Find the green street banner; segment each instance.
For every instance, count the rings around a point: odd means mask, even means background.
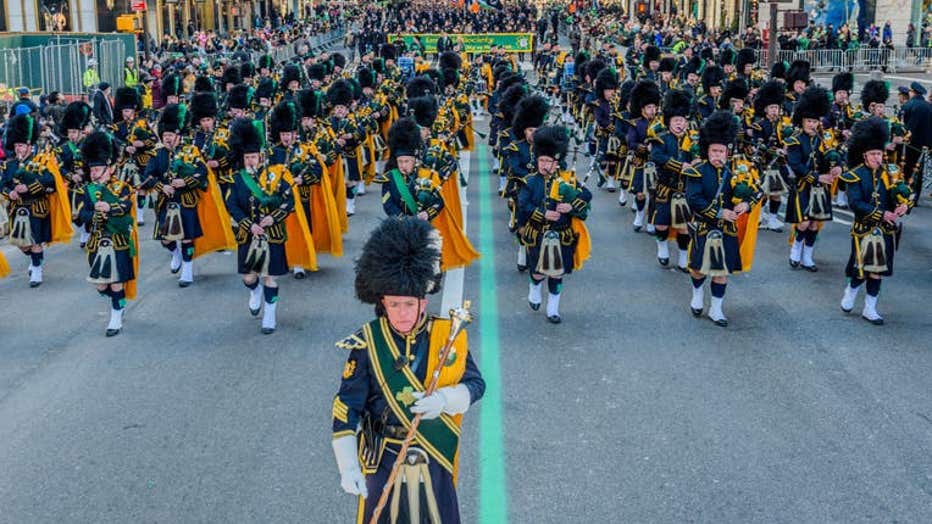
[[[533,33],[489,33],[485,34],[447,34],[455,43],[461,43],[465,52],[470,53],[484,53],[490,51],[492,45],[503,46],[506,52],[519,53],[532,52],[533,40]],[[410,33],[408,34],[395,34],[389,35],[389,41],[394,42],[400,39],[410,48],[416,38],[419,42],[418,47],[422,47],[426,53],[435,53],[437,40],[443,35],[430,33]]]

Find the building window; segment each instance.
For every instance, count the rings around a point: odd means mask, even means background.
[[[40,31],[59,32],[71,31],[70,22],[70,13],[69,2],[66,0],[40,0],[37,4],[40,11],[38,19]]]
[[[96,0],[97,24],[97,28],[98,32],[116,32],[116,20],[120,13],[113,0]]]
[[[0,1],[0,32],[8,31],[7,22],[6,4],[4,1]]]

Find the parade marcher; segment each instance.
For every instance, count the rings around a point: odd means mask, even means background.
[[[754,99],[754,110],[756,117],[750,131],[753,139],[759,146],[762,163],[762,189],[768,200],[767,205],[762,210],[760,227],[773,231],[779,232],[783,230],[783,224],[779,218],[782,197],[787,191],[787,175],[783,138],[792,134],[793,127],[785,125],[781,114],[785,95],[784,85],[781,81],[771,80],[762,85]]]
[[[589,190],[577,180],[575,171],[566,169],[569,134],[563,126],[547,126],[537,129],[533,137],[534,169],[519,191],[517,205],[517,222],[520,238],[527,250],[530,277],[528,299],[530,308],[536,312],[540,307],[542,282],[547,279],[548,295],[546,314],[548,321],[558,325],[562,320],[558,310],[565,276],[580,269],[589,256],[591,245],[588,232],[583,221],[587,218],[592,196]]]
[[[360,144],[365,138],[352,116],[351,109],[353,102],[353,87],[347,80],[341,79],[332,83],[327,92],[327,99],[331,108],[331,113],[325,122],[334,135],[339,166],[343,174],[343,179],[337,182],[344,186],[334,188],[335,192],[345,188],[346,215],[351,216],[355,214],[356,187],[362,181],[362,172]]]
[[[170,270],[174,274],[180,272],[178,283],[180,287],[188,287],[194,282],[193,261],[196,257],[215,250],[232,248],[232,231],[215,178],[209,176],[208,169],[198,148],[184,139],[190,123],[191,113],[186,104],[166,106],[162,111],[158,126],[158,134],[162,147],[157,148],[155,154],[147,165],[140,188],[154,192],[157,196],[154,235],[171,254]]]
[[[234,183],[226,200],[227,209],[236,225],[237,261],[238,273],[243,275],[243,283],[250,290],[248,305],[251,315],[256,316],[263,310],[261,329],[262,334],[273,334],[277,325],[276,312],[279,300],[277,277],[289,273],[289,264],[297,264],[316,271],[316,258],[304,214],[300,207],[287,166],[283,164],[269,165],[263,157],[264,139],[260,122],[248,119],[236,119],[231,126],[230,143],[230,161],[234,171]]]
[[[4,161],[0,186],[0,191],[9,202],[10,230],[10,243],[20,249],[30,260],[29,271],[29,286],[34,289],[43,283],[44,248],[51,243],[69,241],[72,235],[71,214],[66,187],[58,171],[57,163],[53,155],[35,152],[39,131],[39,125],[36,117],[30,114],[21,114],[13,117],[6,123],[4,148],[13,154]]]
[[[533,137],[537,129],[543,125],[549,112],[549,105],[546,99],[539,95],[530,95],[521,99],[516,107],[511,127],[514,138],[505,149],[503,153],[503,161],[508,177],[508,184],[505,191],[511,216],[510,223],[514,229],[516,224],[517,200],[520,189],[524,185],[533,165],[532,151],[533,147]],[[521,245],[519,237],[518,244],[517,266],[519,271],[525,271],[528,266],[525,246]]]
[[[833,102],[827,117],[823,119],[823,128],[832,133],[835,142],[844,143],[850,137],[851,129],[858,118],[855,110],[849,100],[849,96],[853,92],[854,84],[854,75],[849,72],[843,72],[833,76],[832,83]],[[833,190],[835,197],[833,205],[843,208],[847,207],[846,191],[842,180],[838,180],[837,185]]]
[[[365,244],[356,265],[355,295],[363,302],[374,305],[376,318],[336,345],[348,352],[338,393],[333,400],[332,444],[344,491],[359,497],[356,521],[369,523],[383,489],[393,492],[378,522],[439,522],[455,524],[460,522],[456,486],[460,428],[463,414],[484,395],[485,383],[469,350],[465,331],[455,336],[452,355],[439,371],[439,389],[426,398],[423,392],[435,370],[441,349],[451,335],[452,321],[427,315],[428,295],[438,291],[441,278],[437,232],[425,221],[410,216],[384,219]],[[394,485],[386,486],[402,443],[416,415],[422,416],[416,437],[407,452]]]
[[[659,71],[661,60],[661,49],[652,45],[648,45],[644,50],[642,61],[642,68],[638,76],[638,80],[649,80],[655,82],[659,81]]]
[[[224,197],[233,182],[228,156],[229,150],[229,129],[217,121],[219,110],[216,93],[209,91],[199,91],[192,96],[190,107],[194,127],[193,144],[201,153],[208,167],[215,175]]]
[[[862,286],[866,287],[866,295],[862,317],[875,325],[883,325],[884,319],[876,310],[882,278],[892,276],[897,232],[897,223],[912,207],[911,191],[901,178],[890,172],[884,162],[884,155],[889,137],[889,127],[886,121],[878,117],[872,117],[855,124],[848,142],[848,165],[852,168],[841,176],[846,185],[849,204],[855,216],[851,229],[851,250],[845,271],[848,282],[841,303],[842,310],[849,314],[854,308],[856,299]]]
[[[722,310],[728,275],[743,270],[740,242],[738,236],[738,221],[743,214],[748,213],[759,197],[759,193],[746,183],[736,183],[735,176],[729,166],[729,153],[735,142],[739,123],[733,114],[727,111],[719,111],[704,120],[699,136],[699,148],[701,161],[691,167],[685,168],[687,198],[694,220],[691,230],[691,239],[689,249],[689,264],[692,286],[691,311],[696,318],[702,315],[704,307],[704,281],[711,276],[711,300],[708,316],[718,326],[727,327],[728,321]]]
[[[82,222],[77,211],[77,205],[81,198],[84,186],[87,182],[81,155],[81,144],[91,120],[91,108],[84,102],[77,101],[69,104],[65,111],[60,128],[61,135],[65,138],[65,142],[59,145],[55,151],[60,171],[63,178],[68,187],[68,197],[70,204],[72,218],[80,233],[80,247],[84,248],[89,236],[89,224]]]
[[[672,228],[675,232],[675,238],[678,249],[677,267],[685,273],[687,269],[689,237],[687,233],[687,225],[690,219],[688,204],[686,200],[684,170],[691,166],[692,158],[692,140],[688,133],[691,102],[689,94],[681,90],[672,89],[668,90],[663,100],[663,115],[664,130],[648,139],[651,145],[650,158],[657,168],[656,190],[650,203],[649,220],[655,226],[658,262],[664,267],[668,265],[670,257],[668,242]]]
[[[790,65],[786,72],[785,79],[786,93],[783,106],[784,114],[788,115],[792,115],[796,104],[809,85],[810,81],[810,63],[805,60],[795,60]]]
[[[599,73],[595,81],[595,92],[597,99],[597,104],[594,111],[594,118],[596,127],[595,136],[597,143],[596,151],[597,155],[596,160],[600,163],[599,178],[597,187],[603,187],[610,192],[615,192],[615,172],[621,159],[619,155],[621,151],[621,142],[615,132],[615,96],[619,86],[617,76],[613,70],[606,68]],[[541,115],[542,121],[546,111]]]
[[[697,119],[702,120],[706,119],[715,111],[718,106],[718,102],[721,95],[725,78],[725,74],[721,67],[714,65],[707,65],[701,75],[701,81],[703,94],[696,103]]]
[[[661,59],[658,70],[660,74],[658,85],[661,95],[665,94],[668,90],[677,88],[677,82],[675,78],[674,73],[676,66],[676,60],[672,57],[665,57]]]
[[[813,273],[818,270],[813,258],[814,245],[823,222],[832,220],[832,211],[829,191],[834,179],[841,174],[841,166],[828,167],[825,157],[827,152],[823,147],[820,131],[821,121],[828,113],[830,104],[828,93],[821,87],[814,86],[806,89],[795,103],[792,119],[793,126],[797,129],[793,135],[785,139],[789,177],[789,191],[787,200],[786,223],[794,225],[792,245],[788,262],[793,269],[801,267]]]
[[[110,298],[111,304],[110,318],[105,333],[108,338],[121,333],[126,300],[135,298],[139,243],[136,222],[134,218],[134,195],[130,185],[115,178],[115,164],[118,154],[118,146],[114,137],[102,130],[89,135],[82,144],[81,152],[84,168],[89,179],[82,191],[78,211],[81,222],[87,225],[90,233],[86,244],[87,258],[90,268],[87,280],[95,286],[99,294]]]
[[[645,222],[645,211],[649,188],[649,181],[645,174],[645,166],[650,157],[648,138],[649,128],[659,110],[660,98],[659,87],[651,80],[642,80],[637,83],[631,92],[629,103],[631,122],[626,138],[629,154],[633,154],[633,166],[634,172],[629,189],[635,196],[636,214],[632,225],[635,231],[639,233]]]
[[[117,90],[115,97],[115,108],[119,113],[120,121],[112,126],[113,135],[122,143],[124,155],[120,162],[118,178],[140,189],[141,175],[154,153],[158,138],[151,130],[147,121],[143,118],[139,118],[139,112],[142,108],[141,98],[136,88],[122,87]],[[146,202],[145,191],[137,191],[137,219],[138,225],[143,225]]]

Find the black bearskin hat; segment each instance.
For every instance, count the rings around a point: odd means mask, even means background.
[[[90,106],[84,102],[76,101],[68,104],[63,114],[60,129],[61,134],[66,135],[69,129],[73,129],[82,130],[87,126],[90,120],[92,111]]]
[[[752,48],[744,48],[739,51],[736,60],[736,68],[739,73],[743,73],[744,69],[747,64],[757,64],[757,52]]]
[[[181,96],[183,90],[180,76],[176,74],[169,74],[162,79],[161,86],[161,92],[163,96]]]
[[[442,73],[436,69],[431,68],[424,71],[422,75],[426,77],[431,79],[434,84],[435,89],[439,86],[443,84],[444,78]]]
[[[826,116],[830,112],[831,103],[827,92],[824,88],[817,86],[811,86],[802,93],[795,105],[792,120],[794,125],[799,126],[804,118],[820,119]]]
[[[396,59],[397,55],[397,50],[393,44],[386,43],[381,46],[379,53],[380,57],[385,60],[392,60]]]
[[[210,77],[206,76],[199,76],[195,79],[194,88],[194,93],[203,92],[215,92],[213,81]]]
[[[462,58],[458,53],[451,51],[446,51],[441,54],[439,61],[439,67],[442,69],[449,69],[460,70],[462,66]]]
[[[754,101],[754,110],[756,115],[763,116],[766,111],[766,107],[770,105],[774,105],[782,106],[785,99],[783,82],[776,80],[770,80],[762,85],[758,91]]]
[[[459,87],[460,80],[460,76],[458,71],[454,69],[448,68],[442,70],[443,78],[443,83],[444,87],[451,86],[455,88]]]
[[[810,63],[805,60],[794,60],[791,64],[786,73],[785,78],[786,78],[787,90],[792,90],[795,82],[799,80],[809,84],[810,80]]]
[[[637,83],[631,92],[629,102],[630,111],[632,119],[640,118],[642,108],[651,104],[660,105],[660,91],[658,85],[654,82],[650,80],[642,80]]]
[[[692,106],[692,98],[690,94],[684,90],[672,89],[665,93],[663,101],[663,120],[666,126],[672,117],[679,116],[688,118],[691,112]]]
[[[700,130],[699,139],[700,156],[704,159],[708,159],[708,150],[710,145],[715,144],[721,144],[728,146],[733,144],[737,135],[737,117],[732,112],[719,110],[713,113],[710,117],[705,120]]]
[[[524,85],[524,78],[519,75],[509,73],[509,74],[504,77],[503,78],[498,88],[499,92],[504,93],[510,88],[516,85]]]
[[[300,114],[297,105],[292,101],[283,101],[274,107],[270,115],[270,121],[269,125],[270,133],[270,140],[277,143],[280,139],[280,133],[294,131],[298,130],[299,126]]]
[[[525,130],[529,128],[540,128],[543,124],[549,111],[549,105],[546,99],[539,95],[530,95],[521,99],[516,106],[512,123],[512,128],[515,135],[519,140],[523,140],[525,135]]]
[[[160,137],[166,132],[184,133],[190,121],[192,115],[185,104],[170,104],[162,109],[158,124],[158,136]]]
[[[117,111],[121,111],[124,109],[130,109],[139,110],[141,107],[141,102],[139,94],[136,89],[128,87],[121,87],[116,90],[114,108]]]
[[[618,78],[617,77],[616,72],[609,68],[601,70],[595,80],[595,90],[597,98],[602,98],[605,90],[617,90],[619,86]]]
[[[326,75],[326,68],[321,64],[317,63],[311,65],[306,68],[307,75],[310,80],[314,80],[323,81]]]
[[[244,84],[240,84],[233,87],[228,93],[227,102],[229,108],[248,109],[253,99],[254,91],[252,88]]]
[[[774,63],[771,68],[770,73],[771,79],[780,79],[785,81],[788,67],[786,62],[780,61]]]
[[[621,85],[618,92],[619,100],[622,111],[627,111],[629,106],[631,92],[636,85],[635,81],[629,79],[624,82]]]
[[[256,69],[252,62],[243,62],[240,66],[240,70],[241,76],[245,81],[254,77],[256,73]]]
[[[367,67],[361,67],[357,72],[356,77],[359,84],[361,88],[372,88],[376,87],[376,75],[373,70]]]
[[[202,118],[215,118],[218,112],[218,107],[216,95],[210,92],[201,92],[193,95],[190,106],[192,117],[192,123],[198,124]]]
[[[685,74],[692,74],[701,75],[702,70],[703,68],[704,62],[701,58],[697,56],[693,56],[687,63],[685,69]]]
[[[643,64],[648,65],[653,61],[660,61],[661,57],[661,52],[659,48],[653,45],[648,45],[644,51],[644,55]]]
[[[228,160],[235,170],[242,168],[244,155],[248,153],[259,153],[264,147],[264,137],[261,129],[262,123],[248,118],[238,118],[232,124],[230,130]]]
[[[409,115],[413,117],[417,124],[424,127],[431,127],[434,123],[437,117],[438,111],[437,101],[431,94],[426,96],[418,97],[408,100],[408,109]]]
[[[115,161],[119,155],[119,151],[113,136],[109,133],[102,131],[95,131],[86,137],[81,146],[81,153],[84,164],[88,167],[111,165]]]
[[[270,70],[274,69],[274,60],[270,55],[266,54],[259,57],[258,66],[260,69],[265,68]]]
[[[864,162],[863,155],[866,152],[872,150],[884,150],[889,140],[889,125],[885,119],[878,117],[872,117],[859,121],[853,126],[851,135],[847,143],[847,160],[848,166],[852,169]]]
[[[699,57],[705,62],[709,62],[714,60],[714,50],[710,47],[703,47],[699,53]]]
[[[545,156],[553,158],[559,161],[563,160],[567,153],[569,145],[569,134],[566,128],[562,126],[546,126],[536,130],[533,136],[533,153],[536,157]]]
[[[527,94],[526,86],[522,84],[513,85],[507,89],[499,100],[498,109],[502,116],[502,120],[507,123],[512,123],[517,105]]]
[[[853,90],[854,84],[854,77],[852,73],[848,72],[843,72],[835,75],[832,80],[832,92],[845,91],[849,93]]]
[[[39,137],[39,122],[32,116],[28,114],[21,114],[15,116],[7,122],[6,130],[6,140],[5,145],[8,150],[13,150],[16,143],[22,143],[34,145]]]
[[[589,77],[593,81],[597,78],[598,74],[604,69],[606,68],[605,62],[600,59],[594,59],[587,62],[586,66],[585,75]]]
[[[658,71],[661,72],[673,72],[676,67],[676,60],[672,57],[665,57],[661,59],[660,64]]]
[[[701,83],[706,94],[708,94],[711,87],[717,86],[721,87],[723,85],[725,78],[724,70],[720,66],[712,64],[707,64],[701,75]]]
[[[272,100],[275,96],[278,86],[273,78],[265,77],[259,83],[255,91],[255,95],[258,100],[264,98],[267,99]]]
[[[341,69],[345,68],[346,64],[346,57],[342,54],[337,52],[331,55],[331,61],[334,67],[340,67]]]
[[[282,86],[287,88],[291,81],[297,81],[300,86],[301,78],[301,72],[299,66],[291,64],[284,68],[282,76]]]
[[[728,82],[723,90],[722,95],[719,99],[719,109],[730,109],[732,99],[738,99],[743,100],[747,98],[749,90],[746,80],[743,78],[736,78],[736,79]]]
[[[423,298],[427,295],[439,291],[442,274],[440,270],[440,239],[438,231],[426,221],[413,217],[391,217],[382,221],[366,242],[356,263],[355,289],[357,298],[362,302],[377,305],[377,311],[383,311],[379,303],[383,296],[399,296]]]
[[[871,104],[876,103],[880,103],[885,104],[889,96],[889,88],[886,82],[878,80],[870,80],[862,87],[861,94],[861,104],[866,111],[870,111]]]
[[[315,91],[310,89],[306,89],[298,92],[298,101],[301,111],[302,118],[317,118],[323,116],[322,111],[322,97],[319,91]]]
[[[436,87],[433,81],[429,77],[422,75],[410,79],[405,86],[405,93],[408,98],[414,98],[422,96],[431,95],[436,93]]]
[[[225,89],[228,84],[236,85],[242,83],[242,77],[241,72],[239,68],[231,65],[225,68],[222,76],[223,88]]]
[[[384,74],[385,70],[384,59],[380,58],[376,58],[371,61],[371,66],[374,72],[378,74]]]
[[[732,48],[727,48],[720,51],[719,62],[722,66],[727,65],[735,65],[737,54]]]
[[[402,156],[412,156],[417,157],[422,145],[422,140],[420,130],[418,125],[413,118],[408,117],[397,120],[390,128],[388,134],[388,144],[391,155],[395,158]]]
[[[353,89],[351,84],[345,80],[341,79],[331,84],[331,85],[327,91],[327,99],[332,108],[339,105],[350,106],[353,100]]]

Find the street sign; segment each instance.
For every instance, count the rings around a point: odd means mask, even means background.
[[[141,12],[147,10],[146,0],[132,0],[131,5],[131,10],[135,12]]]

